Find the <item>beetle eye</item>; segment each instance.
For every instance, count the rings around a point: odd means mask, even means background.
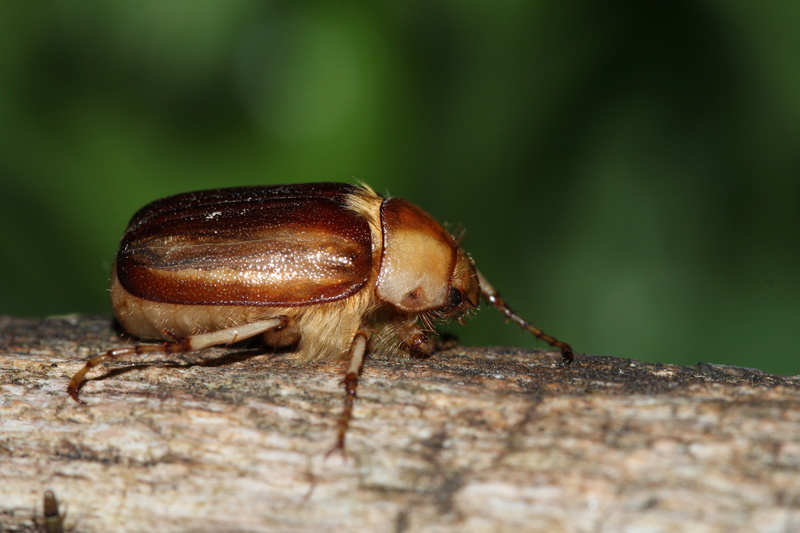
[[[448,298],[448,307],[453,308],[460,306],[463,300],[463,296],[461,290],[457,289],[458,288],[451,287],[449,291]]]

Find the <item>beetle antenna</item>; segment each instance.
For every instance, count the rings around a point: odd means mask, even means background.
[[[559,340],[543,332],[515,313],[505,302],[482,274],[478,271],[477,273],[482,296],[490,304],[499,310],[504,316],[535,336],[561,351],[562,359],[566,364],[570,364],[574,359],[574,355],[572,347],[567,343]]]

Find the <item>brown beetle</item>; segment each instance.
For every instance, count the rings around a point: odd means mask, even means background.
[[[345,388],[345,408],[340,418],[335,449],[343,450],[360,372],[369,346],[397,347],[411,355],[428,356],[436,350],[436,339],[431,337],[433,320],[456,317],[477,306],[481,296],[521,327],[561,350],[564,362],[573,361],[572,347],[544,333],[514,313],[503,301],[448,232],[426,212],[402,198],[383,198],[366,186],[331,183],[220,189],[181,194],[156,201],[137,211],[124,234],[111,275],[111,299],[117,319],[128,332],[142,339],[164,339],[168,343],[117,348],[90,359],[69,383],[68,392],[77,402],[79,389],[88,371],[104,362],[149,353],[181,353],[261,335],[268,346],[279,347],[296,346],[291,355],[299,362],[347,359],[351,362],[343,381]]]

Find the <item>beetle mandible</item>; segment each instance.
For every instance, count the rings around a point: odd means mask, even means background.
[[[265,344],[274,347],[294,347],[291,356],[299,362],[350,359],[344,379],[345,400],[333,449],[343,450],[366,352],[373,346],[398,347],[412,356],[428,356],[438,348],[431,324],[438,319],[457,318],[477,306],[481,297],[518,325],[561,351],[565,363],[574,360],[571,346],[542,332],[511,310],[452,237],[433,217],[405,199],[379,196],[371,188],[340,183],[316,183],[291,185],[240,187],[185,193],[154,201],[136,212],[124,233],[111,273],[111,298],[115,315],[124,329],[140,339],[165,340],[162,344],[140,345],[112,349],[87,361],[69,382],[68,393],[80,404],[79,390],[88,372],[101,364],[148,353],[167,354],[187,352],[261,335]]]

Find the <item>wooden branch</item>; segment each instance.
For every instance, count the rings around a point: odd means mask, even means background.
[[[572,367],[561,367],[558,354],[505,348],[455,348],[426,360],[401,361],[376,355],[367,361],[348,439],[348,459],[324,455],[333,443],[344,394],[339,384],[346,364],[292,366],[286,357],[256,349],[208,349],[203,364],[187,364],[180,359],[132,367],[113,364],[82,388],[83,407],[70,399],[65,390],[69,378],[91,356],[123,343],[107,318],[70,316],[38,320],[0,316],[0,532],[33,531],[32,511],[41,516],[43,492],[51,488],[67,511],[66,528],[84,532],[224,532],[257,531],[297,532],[538,531],[616,532],[621,531],[800,531],[800,379],[769,375],[755,370],[707,365],[680,367],[579,354]]]

